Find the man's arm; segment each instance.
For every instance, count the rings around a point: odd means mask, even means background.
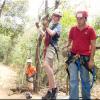
[[[91,51],[90,60],[94,60],[94,58],[96,47],[96,33],[94,29],[92,27],[91,30],[90,41],[91,39],[90,43],[91,41]]]
[[[62,31],[62,27],[59,23],[53,30],[48,27],[46,27],[46,30],[50,36],[54,36],[56,34],[60,35]]]
[[[65,46],[66,47],[68,48],[68,52],[71,48],[72,42],[72,29],[71,27],[68,37],[68,41]]]
[[[50,36],[53,36],[57,33],[55,31],[50,29],[50,28],[47,27],[46,30]]]
[[[68,40],[64,46],[63,48],[67,48],[69,52],[69,48],[71,48],[72,41],[69,37]]]
[[[70,47],[72,42],[72,40],[70,39],[68,39],[67,47]]]
[[[94,58],[96,47],[96,40],[91,40],[91,51],[90,60],[88,64],[89,64],[89,67],[90,69],[94,67]]]
[[[90,60],[94,60],[94,58],[96,47],[96,40],[91,40],[91,51]]]

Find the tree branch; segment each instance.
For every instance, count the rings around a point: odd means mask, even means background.
[[[0,8],[0,16],[1,18],[1,14],[5,4],[6,0],[4,0],[3,3]]]

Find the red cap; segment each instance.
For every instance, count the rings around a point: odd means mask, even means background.
[[[87,11],[79,11],[76,13],[76,17],[86,17],[87,19],[88,15]]]

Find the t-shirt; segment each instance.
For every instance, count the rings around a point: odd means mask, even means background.
[[[58,25],[52,30],[59,35],[60,35],[61,31],[62,31],[62,27],[60,23],[56,24]],[[54,24],[51,22],[49,26],[51,29]]]
[[[76,54],[84,55],[88,55],[88,57],[91,53],[91,40],[96,40],[96,33],[94,29],[90,26],[85,27],[83,30],[81,30],[76,26],[75,26],[71,28],[69,35],[69,39],[73,40],[72,41],[72,47],[71,51]]]
[[[46,36],[44,42],[45,47],[44,50],[44,56],[45,58],[47,47],[50,46],[48,45],[52,43],[53,45],[57,45],[58,40],[60,36],[62,29],[62,27],[60,23],[55,24],[51,22],[49,25],[50,29],[52,29],[56,34],[54,36],[50,36],[46,31]],[[54,27],[54,28],[53,29],[53,27]]]
[[[26,72],[26,74],[30,77],[36,73],[37,71],[36,72],[36,67],[32,66],[28,66],[30,67],[27,67]]]

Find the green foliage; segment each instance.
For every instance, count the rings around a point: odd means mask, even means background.
[[[96,51],[95,58],[95,63],[98,69],[99,67],[100,69],[100,51],[98,51],[100,50]]]
[[[94,26],[97,31],[100,32],[100,17],[97,17],[95,20]]]
[[[15,1],[10,1],[6,2],[6,3],[3,10],[3,14],[7,16],[12,16],[12,17],[16,16],[19,17],[23,17],[21,18],[25,17],[24,13],[26,10],[28,5],[26,4],[28,4],[28,0],[13,0]]]
[[[64,43],[67,39],[68,33],[70,29],[74,24],[75,26],[76,20],[72,10],[68,9],[70,10],[63,10],[63,16],[61,20],[62,28],[61,39],[60,37],[61,41],[60,39],[61,43]]]
[[[36,41],[36,39],[33,35],[32,33],[31,37],[28,38],[25,34],[23,37],[21,36],[18,38],[17,43],[13,49],[12,50],[10,57],[10,62],[9,63],[13,65],[14,69],[16,69],[16,70],[18,74],[18,82],[19,84],[23,84],[25,80],[25,70],[26,62],[27,58],[31,57],[33,62],[33,65],[35,65],[34,61],[35,55],[35,50],[36,46],[35,48],[36,43],[35,39]]]
[[[72,27],[70,26],[74,25],[76,20],[74,14],[73,16],[73,11],[69,10],[64,10],[63,12],[63,16],[61,20],[61,21],[63,28],[63,29],[67,27]]]
[[[96,17],[93,24],[96,31],[96,34],[100,34],[100,16],[99,16],[97,17]],[[98,68],[100,68],[100,50],[96,50],[95,57],[95,63]],[[96,46],[99,47],[100,47],[100,38],[99,36],[96,40]]]
[[[17,65],[24,65],[26,62],[27,58],[32,57],[36,56],[35,55],[35,41],[34,43],[35,38],[31,37],[33,38],[27,39],[24,35],[23,37],[19,37],[19,38],[15,47],[14,49],[13,47],[13,50],[11,54],[12,54],[11,57],[11,62]],[[33,62],[34,64],[34,61]]]
[[[10,1],[6,2],[2,12],[2,17],[0,19],[0,34],[2,34],[9,37],[10,39],[9,44],[10,44],[7,50],[8,50],[5,55],[5,61],[3,62],[8,63],[10,63],[10,59],[11,53],[16,44],[17,41],[18,43],[17,38],[23,34],[24,32],[25,21],[26,17],[25,14],[27,6],[27,0],[23,0],[19,1],[21,0],[15,0],[17,1],[13,0],[15,1]]]
[[[3,60],[5,55],[6,55],[6,53],[10,45],[10,37],[6,36],[2,34],[0,34],[0,60]]]
[[[3,10],[3,15],[5,16],[4,18],[0,18],[0,60],[7,59],[10,65],[11,63],[18,73],[18,79],[19,83],[23,83],[25,78],[25,67],[27,58],[31,57],[33,62],[33,65],[35,65],[35,54],[36,46],[37,42],[36,39],[38,36],[33,32],[35,31],[33,27],[34,26],[31,26],[32,28],[27,29],[29,30],[24,30],[25,25],[26,21],[25,11],[26,11],[27,4],[27,0],[13,0],[15,1],[6,4]],[[67,39],[68,33],[71,27],[76,24],[76,21],[75,16],[73,12],[73,10],[68,9],[64,9],[63,12],[63,16],[61,20],[62,28],[61,39],[60,37],[59,43],[61,48],[63,47],[64,43]],[[56,69],[59,69],[58,74],[57,72],[56,77],[60,77],[57,79],[61,80],[59,82],[60,84],[62,79],[64,83],[66,77],[65,76],[66,72],[64,72],[65,70],[63,66],[64,66],[64,60],[62,56],[61,58],[61,52],[60,55],[60,63],[57,63],[57,60],[54,61]],[[95,28],[99,33],[100,31],[100,25],[97,23],[100,22],[100,18],[95,20],[96,25],[95,23]],[[45,75],[45,74],[41,67],[40,70],[40,74],[41,82],[42,84],[42,79],[43,79]],[[99,61],[97,61],[98,58],[99,60],[99,56],[96,56],[96,63],[98,65],[100,65]],[[40,53],[42,53],[43,49],[43,43],[40,49]],[[98,52],[96,52],[96,55],[100,55],[100,53]],[[98,44],[100,41],[100,39],[97,40],[99,41]],[[41,59],[41,63],[42,61],[44,59]]]

